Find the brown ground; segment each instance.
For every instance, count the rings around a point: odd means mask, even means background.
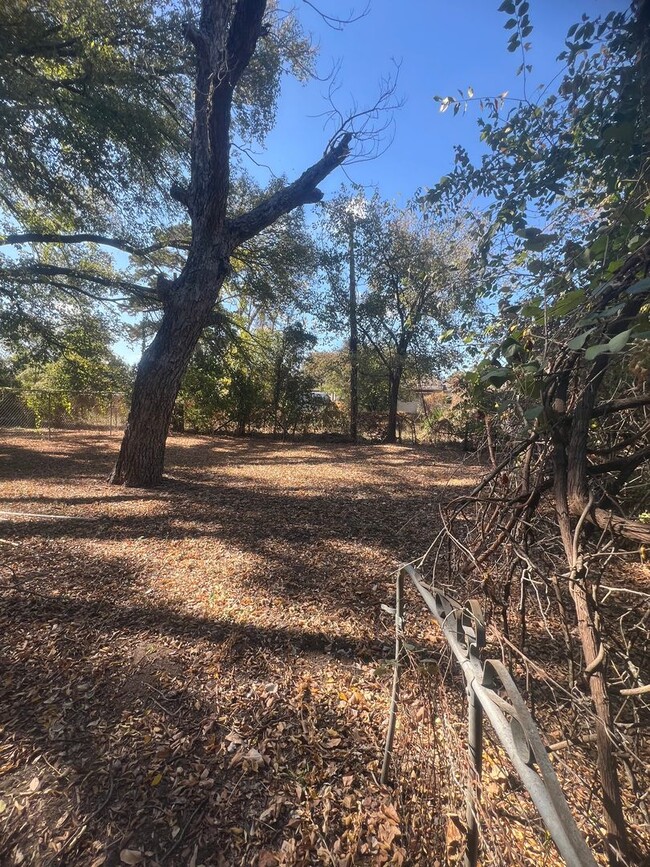
[[[435,533],[438,501],[463,493],[474,481],[478,469],[458,467],[459,454],[388,446],[349,447],[183,437],[170,441],[167,485],[155,491],[111,488],[104,483],[118,444],[117,438],[58,432],[52,440],[3,435],[0,444],[0,633],[2,677],[0,701],[0,864],[77,865],[228,865],[327,864],[342,867],[351,863],[400,864],[404,859],[394,805],[377,784],[391,668],[377,663],[392,654],[390,618],[379,607],[392,601],[392,573],[398,563],[422,554]]]

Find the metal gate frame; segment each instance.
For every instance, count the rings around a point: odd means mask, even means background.
[[[497,659],[481,660],[481,652],[485,644],[485,628],[483,615],[478,601],[470,600],[465,607],[439,591],[429,589],[423,582],[421,574],[411,565],[405,565],[398,572],[396,585],[395,626],[395,655],[392,698],[381,778],[383,784],[387,784],[395,730],[401,671],[405,652],[404,639],[404,579],[408,578],[420,595],[429,611],[440,627],[444,636],[461,668],[465,680],[468,699],[468,749],[471,773],[466,792],[467,818],[467,838],[464,864],[468,867],[477,867],[479,848],[479,829],[475,807],[482,770],[483,740],[483,714],[487,717],[538,811],[561,856],[569,867],[597,867],[596,861],[572,815],[535,723],[522,696],[505,665]],[[505,692],[505,699],[499,692]]]

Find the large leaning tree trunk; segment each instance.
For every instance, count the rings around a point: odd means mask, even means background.
[[[170,194],[188,210],[193,237],[185,266],[176,280],[159,279],[158,289],[164,308],[160,329],[139,364],[126,428],[111,482],[131,486],[150,486],[162,482],[165,444],[180,383],[202,331],[209,323],[222,285],[228,274],[231,254],[240,245],[295,208],[323,198],[316,185],[345,160],[352,135],[343,132],[329,146],[323,157],[293,182],[244,215],[228,220],[227,211],[230,180],[230,124],[233,93],[252,57],[262,32],[266,0],[202,0],[199,27],[187,26],[186,35],[196,52],[196,71],[190,183],[186,186],[174,185]]]

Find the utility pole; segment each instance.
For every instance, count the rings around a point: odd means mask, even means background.
[[[358,419],[358,342],[357,309],[356,274],[355,262],[354,215],[350,213],[348,226],[349,234],[349,345],[350,371],[350,424],[349,431],[352,442],[356,444],[358,437],[357,423]]]

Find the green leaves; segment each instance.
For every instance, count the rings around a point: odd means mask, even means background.
[[[603,137],[605,140],[622,142],[628,143],[632,142],[635,136],[635,127],[633,123],[629,121],[628,121],[606,127],[603,131]]]
[[[518,309],[522,317],[534,320],[539,325],[545,321],[549,322],[563,318],[580,308],[586,302],[586,295],[583,289],[567,291],[550,305],[544,306],[544,299],[540,296],[534,297],[523,303]]]
[[[558,236],[554,234],[545,234],[541,232],[527,239],[524,245],[525,249],[535,252],[542,252],[551,244],[557,240]]]
[[[480,382],[485,382],[497,388],[499,388],[512,377],[513,373],[510,368],[496,367],[489,370],[480,377]]]
[[[646,277],[632,285],[628,290],[628,295],[634,295],[641,294],[647,292],[650,288],[650,277]]]
[[[584,354],[587,361],[592,361],[600,355],[607,353],[614,354],[622,351],[627,344],[632,333],[632,328],[622,332],[612,337],[606,344],[599,344],[588,347]]]
[[[525,239],[524,249],[535,252],[541,252],[558,239],[557,234],[546,234],[541,229],[534,227],[527,227],[516,230],[515,234]]]
[[[566,293],[553,304],[547,311],[547,318],[552,319],[561,318],[576,310],[585,302],[586,298],[584,290],[573,290]]]
[[[573,338],[567,342],[567,347],[575,351],[579,351],[584,345],[588,336],[596,329],[592,328]]]
[[[528,421],[533,421],[542,415],[544,408],[542,405],[536,405],[525,410],[523,414],[525,419]]]
[[[133,206],[134,222],[156,194],[159,178],[171,175],[178,163],[177,153],[186,143],[182,102],[191,100],[190,81],[192,65],[177,13],[155,14],[150,3],[134,3],[129,0],[94,0],[85,4],[67,0],[51,0],[35,3],[0,4],[0,78],[3,82],[0,109],[3,119],[0,159],[4,167],[0,185],[3,202],[20,215],[27,202],[35,202],[41,212],[64,220],[71,212],[77,219],[90,212],[100,226],[107,216],[116,218],[109,205]],[[170,103],[169,94],[174,93],[174,107]]]

